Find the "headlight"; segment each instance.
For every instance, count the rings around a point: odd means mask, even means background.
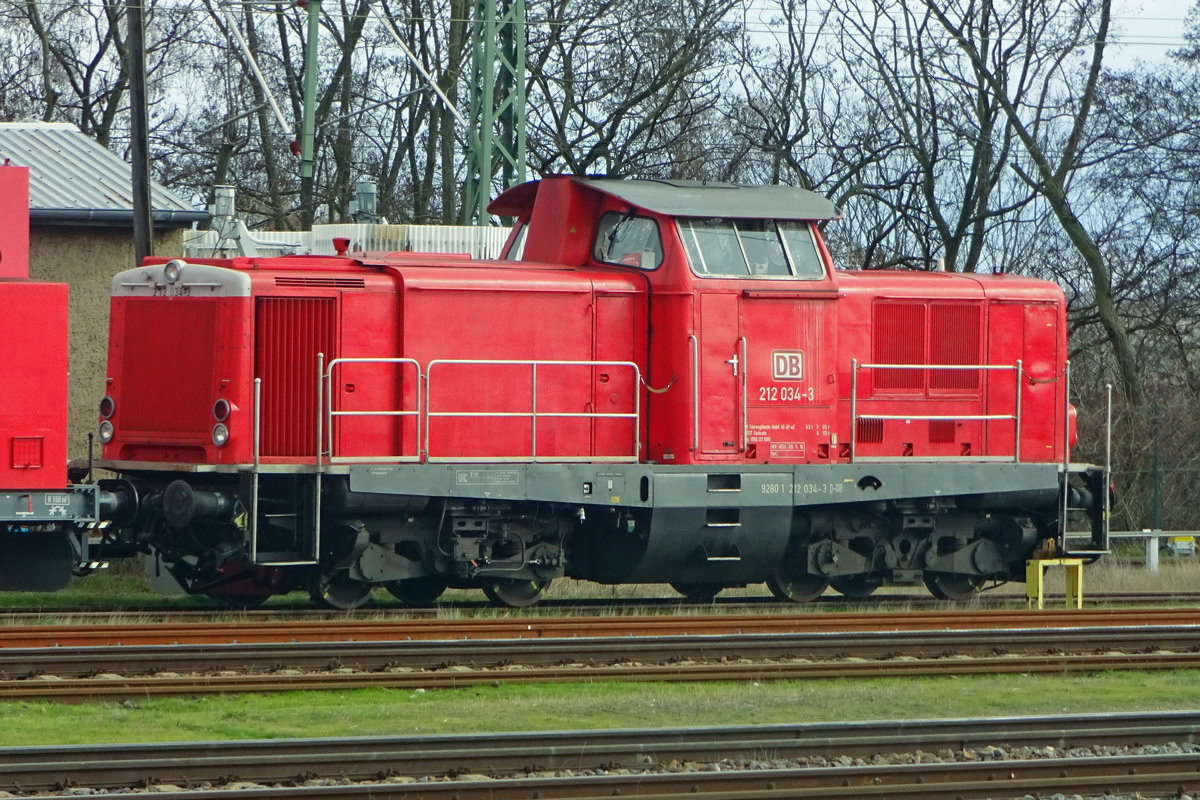
[[[219,447],[223,446],[228,442],[229,436],[229,429],[223,424],[219,423],[212,428],[212,440],[213,444]]]
[[[114,426],[110,420],[106,419],[99,424],[99,434],[100,438],[103,443],[108,443],[113,439],[115,432]]]
[[[231,405],[228,400],[221,398],[214,403],[213,410],[214,418],[219,422],[223,422],[228,419],[231,412]]]
[[[182,266],[186,263],[179,259],[172,259],[165,264],[163,273],[166,283],[175,283],[180,277]]]
[[[111,418],[115,410],[115,402],[111,396],[105,396],[101,401],[99,407],[99,412],[102,419],[107,419]]]

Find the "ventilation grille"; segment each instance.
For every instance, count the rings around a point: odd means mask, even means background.
[[[882,443],[883,439],[883,420],[879,419],[865,418],[859,418],[856,424],[856,439],[858,443]]]
[[[930,363],[939,364],[973,365],[980,364],[980,333],[981,311],[978,305],[956,305],[936,304],[930,307]],[[980,371],[976,370],[933,370],[930,375],[930,389],[977,390],[980,382]]]
[[[276,276],[275,285],[281,287],[299,287],[352,289],[365,287],[365,281],[361,278],[317,276]]]
[[[924,303],[884,301],[876,303],[873,309],[873,338],[872,361],[880,364],[976,366],[982,363],[981,306],[977,304],[955,303]],[[894,393],[958,392],[978,391],[980,387],[980,371],[975,369],[876,369],[874,373],[874,389]]]
[[[11,463],[13,469],[38,469],[43,467],[44,438],[40,437],[11,437]]]
[[[925,306],[921,304],[879,303],[874,306],[874,329],[873,362],[883,364],[925,364]],[[924,387],[924,370],[899,370],[879,369],[874,372],[874,386],[878,389],[921,392]]]
[[[955,441],[956,431],[956,422],[953,420],[931,420],[929,423],[929,443],[951,443]]]
[[[264,297],[258,299],[256,309],[256,376],[262,379],[261,452],[264,456],[289,457],[316,456],[316,443],[318,372],[317,354],[324,353],[326,363],[336,357],[336,307],[334,298],[296,298]]]

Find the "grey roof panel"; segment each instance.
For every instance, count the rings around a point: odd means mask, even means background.
[[[65,224],[123,226],[132,224],[132,191],[131,168],[129,164],[69,123],[35,123],[0,123],[0,158],[30,169],[30,215],[32,221],[54,221]],[[152,213],[156,225],[171,227],[186,227],[209,218],[207,211],[197,209],[181,197],[156,182],[152,182]]]
[[[842,216],[833,202],[814,192],[794,187],[777,185],[757,186],[678,180],[627,180],[579,177],[574,179],[644,209],[673,216],[696,217],[763,218],[798,220],[816,220],[835,219]]]

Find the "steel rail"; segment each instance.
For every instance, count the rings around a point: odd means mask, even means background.
[[[79,786],[94,789],[119,789],[162,784],[190,786],[236,782],[286,783],[333,777],[361,781],[399,775],[415,778],[445,778],[465,774],[498,776],[592,769],[649,769],[673,762],[700,763],[770,761],[933,752],[1053,747],[1058,751],[1099,745],[1125,747],[1196,741],[1200,730],[1200,711],[1056,717],[1051,716],[650,729],[322,739],[260,740],[0,748],[0,790],[28,792]],[[995,768],[1004,767],[1004,760],[990,761]]]
[[[1091,609],[1067,611],[925,611],[902,613],[747,615],[670,615],[586,617],[515,617],[462,619],[348,620],[331,624],[331,620],[101,624],[0,626],[0,649],[11,647],[209,643],[231,642],[246,643],[321,641],[484,639],[664,635],[720,635],[738,633],[771,633],[930,630],[971,630],[1013,628],[1060,628],[1149,625],[1200,625],[1200,608],[1164,609]]]
[[[0,701],[41,699],[77,702],[92,699],[132,699],[217,694],[347,690],[370,687],[408,690],[551,683],[605,682],[679,683],[690,682],[806,680],[878,677],[1021,674],[1061,675],[1106,671],[1143,671],[1200,669],[1200,654],[1153,653],[1145,654],[1106,654],[927,659],[913,660],[752,663],[679,664],[547,667],[413,671],[278,673],[243,675],[160,675],[152,677],[127,677],[110,673],[91,678],[0,680]]]
[[[211,789],[156,792],[164,800],[303,800],[316,797],[331,800],[422,800],[426,798],[452,798],[456,800],[525,800],[542,797],[573,798],[580,800],[608,800],[615,796],[653,797],[662,800],[782,800],[789,798],[920,798],[924,800],[971,800],[975,798],[1015,797],[1032,793],[1069,791],[1105,795],[1140,792],[1181,794],[1200,786],[1200,755],[1125,756],[1012,761],[992,763],[930,763],[882,766],[649,773],[461,781],[383,781],[345,785]],[[106,796],[142,796],[143,790],[109,792]],[[43,798],[68,798],[78,794],[38,795]]]
[[[20,679],[47,675],[68,678],[118,674],[124,677],[170,673],[232,670],[249,673],[346,668],[362,671],[403,670],[435,671],[455,667],[489,669],[575,665],[592,667],[638,663],[716,662],[803,659],[816,662],[837,662],[853,659],[881,660],[1004,657],[1126,651],[1135,654],[1200,652],[1200,626],[1051,629],[1004,629],[981,631],[929,631],[866,633],[760,634],[500,640],[305,642],[256,644],[169,645],[25,648],[0,648],[0,678]]]
[[[106,608],[94,605],[49,607],[32,611],[13,607],[0,610],[0,625],[31,625],[62,624],[66,620],[93,620],[111,624],[126,617],[144,624],[177,621],[212,622],[236,618],[241,621],[336,620],[340,622],[438,618],[446,619],[448,614],[489,615],[512,613],[484,600],[443,600],[430,607],[410,607],[395,603],[370,603],[353,610],[332,610],[302,605],[273,605],[261,608],[235,608],[225,604],[148,603]],[[800,606],[765,596],[719,596],[709,603],[695,604],[678,597],[613,599],[596,597],[567,599],[547,598],[520,612],[526,618],[552,617],[559,614],[586,617],[597,612],[633,616],[649,614],[766,614],[795,616],[798,608],[823,609],[822,614],[903,613],[922,608],[945,609],[954,604],[925,595],[876,593],[861,601],[830,595]],[[1087,601],[1095,611],[1106,605],[1137,606],[1200,605],[1200,592],[1178,591],[1174,592],[1087,592]],[[976,611],[1007,606],[1025,608],[1025,595],[986,593],[974,597],[966,607]],[[964,613],[964,606],[944,613]],[[49,617],[59,622],[47,623]]]

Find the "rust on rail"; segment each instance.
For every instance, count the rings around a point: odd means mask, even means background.
[[[0,626],[0,647],[86,646],[221,643],[499,639],[667,635],[718,635],[742,633],[794,633],[1095,627],[1099,626],[1200,625],[1200,608],[1166,609],[1101,609],[1064,612],[1031,612],[1020,610],[948,611],[769,615],[726,615],[490,618],[482,619],[350,620],[154,623]]]

